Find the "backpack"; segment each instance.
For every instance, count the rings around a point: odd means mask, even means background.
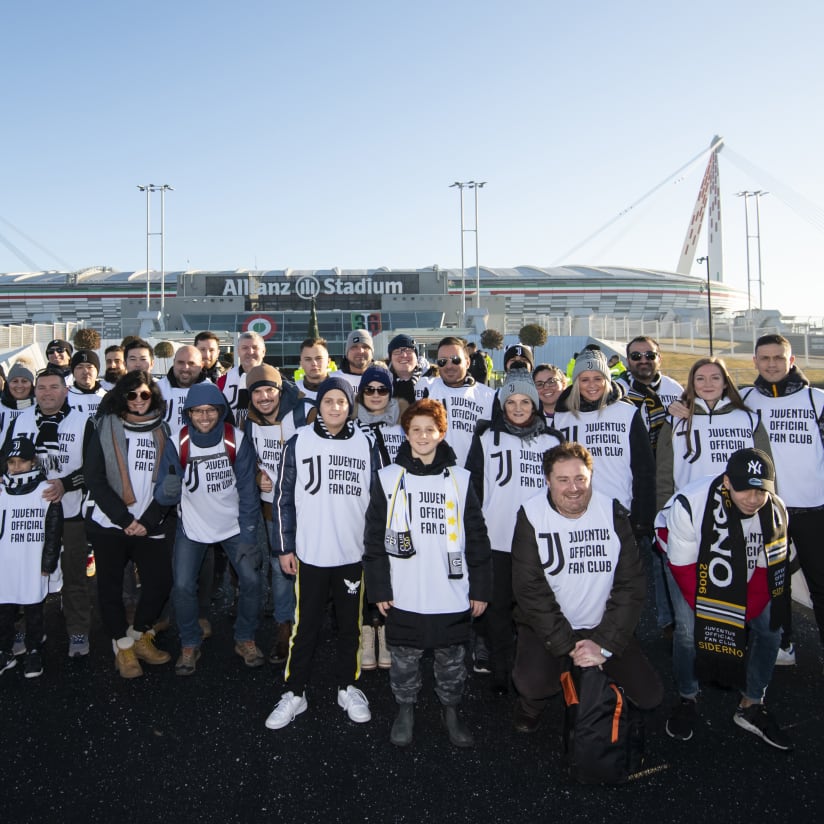
[[[223,442],[226,453],[231,465],[234,466],[237,450],[233,425],[225,421]],[[189,454],[189,444],[190,440],[189,427],[186,425],[181,428],[179,436],[179,447],[178,451],[180,460],[181,468],[185,471],[188,462]]]
[[[631,705],[622,688],[598,667],[578,667],[570,664],[569,669],[561,673],[561,682],[566,708],[563,735],[566,768],[571,779],[584,784],[614,784],[626,782],[631,773],[639,771],[643,760],[644,732],[642,717],[639,710]]]

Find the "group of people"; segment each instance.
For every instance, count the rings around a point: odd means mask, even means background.
[[[265,341],[253,331],[240,334],[233,368],[220,367],[218,336],[205,331],[177,350],[167,376],[154,380],[152,346],[137,337],[107,350],[103,381],[97,353],[54,340],[46,347],[50,366],[36,374],[22,361],[11,366],[0,401],[3,474],[0,549],[0,673],[12,668],[23,653],[26,678],[42,673],[43,598],[61,585],[70,656],[88,655],[91,602],[87,572],[89,544],[94,552],[100,613],[119,673],[129,679],[172,659],[155,641],[173,614],[181,641],[175,674],[193,676],[211,628],[207,614],[215,552],[221,550],[230,562],[238,592],[234,650],[247,667],[284,663],[282,692],[265,725],[280,730],[306,710],[314,656],[330,603],[335,614],[337,703],[354,723],[368,722],[372,713],[359,681],[362,669],[386,668],[398,710],[389,737],[399,747],[412,743],[423,653],[433,649],[436,690],[450,742],[471,747],[473,735],[459,711],[469,667],[489,675],[493,691],[517,690],[513,727],[524,734],[537,730],[544,708],[559,691],[563,666],[601,667],[642,711],[660,705],[665,690],[635,637],[646,594],[644,565],[651,569],[658,627],[673,640],[673,672],[679,695],[665,727],[671,738],[690,740],[697,722],[701,680],[738,686],[742,693],[733,721],[780,750],[792,745],[763,702],[774,664],[794,656],[789,598],[790,541],[806,576],[820,629],[824,626],[824,566],[813,543],[824,515],[824,392],[812,388],[794,363],[789,342],[777,334],[758,339],[754,360],[759,375],[752,388],[739,392],[720,358],[701,358],[691,369],[685,389],[662,373],[659,344],[645,335],[628,342],[626,371],[619,378],[597,346],[577,354],[570,371],[535,362],[530,347],[519,344],[506,349],[504,379],[497,392],[472,376],[466,341],[447,336],[437,344],[437,375],[422,368],[415,339],[400,333],[389,342],[386,363],[376,361],[369,331],[352,331],[339,369],[332,370],[326,341],[311,337],[300,344],[300,379],[293,383],[265,361]],[[256,644],[266,579],[270,578],[277,632],[268,657]],[[124,571],[134,566],[140,577],[140,598],[132,611],[123,600]],[[19,604],[24,606],[25,630],[14,636]]]

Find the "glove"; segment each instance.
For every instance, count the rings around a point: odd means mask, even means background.
[[[174,499],[179,499],[182,491],[182,482],[180,477],[176,475],[173,467],[171,467],[169,473],[164,479],[161,486],[164,496]]]

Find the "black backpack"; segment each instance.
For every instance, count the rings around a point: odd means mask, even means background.
[[[643,720],[639,710],[630,703],[621,687],[598,667],[578,667],[571,664],[569,670],[562,672],[561,680],[566,707],[563,738],[566,768],[571,779],[584,784],[602,783],[607,784],[622,783],[642,767],[644,740]]]

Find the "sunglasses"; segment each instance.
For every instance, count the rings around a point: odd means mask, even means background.
[[[143,390],[139,392],[137,391],[130,391],[126,393],[126,399],[130,401],[140,400],[142,401],[146,401],[151,399],[151,392],[147,390]]]
[[[55,354],[64,354],[67,350],[63,347],[53,347],[46,351],[47,356]]]
[[[560,383],[559,379],[551,378],[546,380],[540,381],[535,381],[535,385],[536,389],[541,389],[549,387],[554,387]]]
[[[388,395],[390,391],[388,387],[384,386],[375,387],[367,385],[363,389],[364,395],[372,395],[376,394],[380,396]]]
[[[658,357],[658,353],[650,350],[645,352],[633,352],[629,354],[629,359],[636,362],[641,360],[643,358],[649,361],[655,361]]]
[[[447,365],[450,361],[454,365],[458,365],[462,364],[463,360],[461,356],[453,356],[449,358],[438,358],[436,361],[438,367],[443,367]]]

